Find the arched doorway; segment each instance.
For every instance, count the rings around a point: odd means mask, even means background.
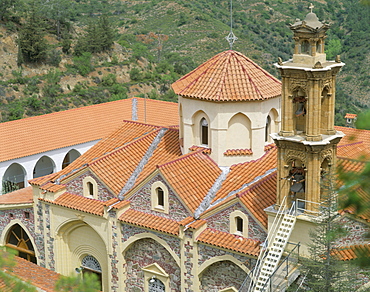
[[[81,155],[77,150],[73,149],[69,151],[65,156],[62,163],[62,169],[63,169],[71,163]]]
[[[19,224],[15,224],[9,231],[9,232],[6,239],[6,246],[16,251],[18,256],[25,259],[29,261],[37,264],[37,261],[35,255],[35,251],[30,239],[28,235]]]
[[[4,174],[2,181],[2,192],[3,194],[11,192],[25,187],[26,173],[24,169],[21,165],[17,163],[12,163],[7,169]]]
[[[37,178],[43,176],[53,173],[55,168],[55,164],[52,159],[46,156],[44,156],[40,158],[36,164],[33,171],[33,178]]]
[[[91,255],[87,255],[82,259],[81,264],[81,266],[83,275],[88,274],[95,274],[100,284],[100,288],[102,291],[102,270],[101,266],[99,262],[96,258]]]

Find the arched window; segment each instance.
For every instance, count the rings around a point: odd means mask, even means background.
[[[94,186],[91,182],[87,182],[87,185],[89,196],[93,197],[94,195]]]
[[[83,194],[84,196],[89,198],[93,198],[97,199],[98,197],[98,187],[97,183],[93,177],[89,176],[88,176],[83,179]]]
[[[157,195],[157,199],[158,207],[164,208],[164,192],[162,188],[158,187],[156,190]]]
[[[2,190],[0,190],[3,194],[11,192],[25,187],[26,177],[26,173],[24,169],[21,165],[17,163],[13,163],[6,170],[2,179]]]
[[[37,178],[43,176],[53,173],[55,168],[55,165],[53,161],[50,157],[46,156],[44,156],[40,158],[36,164],[33,171],[33,178]]]
[[[243,234],[243,223],[244,223],[242,218],[238,216],[235,217],[236,231],[239,233]]]
[[[33,246],[28,235],[27,234],[19,224],[15,224],[10,230],[7,237],[6,242],[6,246],[17,251],[19,257],[23,258],[31,262],[36,263],[37,263],[35,255],[34,247]]]
[[[201,129],[201,144],[203,145],[207,145],[207,147],[209,143],[208,138],[208,134],[209,128],[207,120],[204,118],[202,118],[200,123]]]
[[[62,169],[63,169],[71,163],[80,156],[80,153],[76,150],[73,149],[69,151],[65,156],[62,163]]]
[[[165,290],[165,286],[162,281],[161,281],[154,276],[149,280],[149,286],[148,284],[149,290],[149,292],[164,292]]]
[[[100,283],[100,287],[102,288],[102,271],[101,266],[99,262],[96,258],[91,255],[88,255],[84,257],[81,262],[82,273],[85,274],[95,274],[97,277]]]
[[[271,120],[270,116],[267,116],[265,130],[265,142],[268,142],[269,140],[269,135],[271,131]]]
[[[302,42],[301,49],[301,53],[304,54],[310,54],[310,45],[309,41],[305,40]]]

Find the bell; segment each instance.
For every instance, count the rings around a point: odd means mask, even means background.
[[[305,105],[305,103],[303,102],[299,102],[297,112],[296,110],[295,114],[297,117],[302,115],[306,114]]]
[[[294,174],[292,178],[293,183],[290,188],[290,192],[291,191],[294,193],[301,193],[305,191],[304,185],[304,181],[305,179],[304,175],[298,174]]]

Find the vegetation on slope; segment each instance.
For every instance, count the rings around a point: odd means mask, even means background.
[[[133,96],[139,96],[176,101],[176,97],[170,88],[171,83],[217,53],[229,49],[229,45],[224,38],[230,31],[229,0],[200,0],[196,1],[176,0],[129,1],[111,0],[74,0],[18,0],[9,5],[9,1],[1,0],[0,38],[4,41],[0,44],[4,58],[0,58],[1,73],[0,90],[0,108],[2,121],[10,120]],[[370,104],[370,89],[368,68],[370,61],[367,51],[370,46],[369,31],[369,7],[362,6],[356,1],[344,0],[314,2],[314,10],[320,19],[333,22],[326,45],[328,59],[340,54],[346,65],[338,78],[336,124],[343,125],[345,112],[357,113]],[[259,2],[255,0],[238,1],[233,2],[233,31],[239,39],[232,48],[241,52],[278,77],[273,65],[280,56],[284,61],[291,57],[293,41],[288,25],[298,18],[303,19],[308,11],[306,2],[274,0]]]

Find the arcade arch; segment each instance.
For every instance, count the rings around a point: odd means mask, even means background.
[[[81,155],[77,150],[73,149],[71,149],[65,156],[62,163],[62,169],[63,169],[71,163]]]
[[[26,172],[25,170],[20,164],[16,163],[12,163],[6,170],[2,179],[2,193],[7,193],[15,190],[20,189],[25,187],[26,176]]]
[[[53,173],[55,169],[55,164],[53,160],[50,157],[46,156],[42,156],[37,162],[34,168],[33,173],[33,178],[37,178],[43,176]]]

